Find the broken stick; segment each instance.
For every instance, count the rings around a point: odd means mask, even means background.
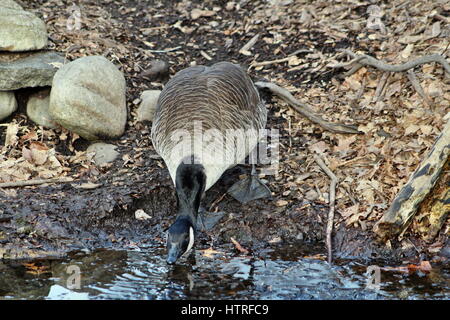
[[[408,80],[409,79],[413,87],[422,98],[429,107],[433,107],[433,102],[424,91],[422,87],[413,70],[411,69],[407,71]]]
[[[417,211],[418,207],[434,186],[441,172],[443,167],[448,160],[450,153],[450,119],[447,122],[432,148],[427,156],[394,199],[390,207],[379,221],[374,227],[374,232],[383,239],[388,239],[397,235],[407,228],[412,218]]]
[[[23,181],[7,182],[0,183],[0,188],[20,187],[38,185],[50,183],[60,183],[73,182],[73,179],[69,178],[58,178],[54,179],[43,179],[27,180]]]
[[[249,41],[239,50],[239,53],[246,55],[250,55],[251,53],[249,51],[254,45],[257,41],[259,37],[259,34],[257,34]]]
[[[311,121],[319,125],[323,128],[329,131],[339,133],[361,134],[362,132],[358,131],[356,127],[352,125],[348,125],[335,123],[331,123],[326,121],[320,116],[315,113],[309,106],[299,101],[287,90],[273,83],[267,82],[256,82],[255,85],[259,88],[264,89],[268,89],[274,94],[278,96],[284,100],[298,112]]]
[[[326,231],[326,243],[328,256],[327,260],[330,265],[332,262],[332,236],[333,226],[335,207],[335,202],[336,186],[338,182],[338,178],[334,174],[326,165],[323,161],[318,155],[314,155],[314,160],[319,166],[328,176],[331,179],[329,197],[329,210]]]

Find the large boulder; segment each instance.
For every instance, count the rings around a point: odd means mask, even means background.
[[[45,23],[35,15],[22,9],[18,4],[10,0],[0,0],[0,51],[24,51],[39,50],[47,46],[48,37]]]
[[[0,121],[6,118],[12,114],[17,108],[17,101],[15,97],[14,92],[4,92],[0,91]]]
[[[50,98],[49,114],[61,126],[78,134],[82,137],[89,140],[97,140],[103,138],[116,138],[122,135],[125,129],[127,114],[125,93],[126,87],[124,75],[108,60],[102,56],[91,56],[78,59],[63,66],[54,76]]]
[[[32,87],[39,87],[48,86],[52,84],[53,77],[56,72],[64,63],[64,57],[54,52],[46,51],[47,52],[27,53],[0,53],[0,91],[16,90],[21,88]]]

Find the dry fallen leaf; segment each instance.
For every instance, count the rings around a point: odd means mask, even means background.
[[[217,254],[223,254],[223,252],[222,252],[215,250],[211,247],[210,248],[202,250],[199,250],[202,254],[205,257],[210,258],[214,258],[214,255]]]
[[[41,265],[32,262],[30,263],[23,263],[23,264],[27,270],[25,271],[28,273],[38,275],[46,273],[51,273],[50,267],[49,266]]]
[[[241,246],[239,242],[238,242],[232,237],[230,237],[230,239],[235,246],[238,251],[242,253],[248,254],[249,252],[250,251]]]
[[[17,141],[18,140],[17,135],[19,128],[19,124],[14,122],[12,122],[7,125],[5,141],[5,148],[9,146],[14,146]]]
[[[97,188],[101,186],[103,184],[99,184],[90,182],[86,182],[78,185],[73,185],[74,188],[79,189],[84,189],[88,190]]]
[[[46,145],[42,143],[37,141],[33,141],[30,145],[30,147],[32,162],[37,165],[42,165],[47,161],[48,157],[48,153],[49,149]]]
[[[216,14],[216,12],[215,11],[207,10],[203,10],[196,8],[191,11],[191,17],[194,21],[195,20],[201,17],[210,17]]]
[[[392,271],[397,272],[408,273],[410,274],[419,271],[425,273],[429,273],[432,269],[432,267],[429,261],[421,261],[420,264],[414,265],[416,264],[408,264],[407,266],[391,267],[385,267],[381,268],[382,270],[387,271]]]

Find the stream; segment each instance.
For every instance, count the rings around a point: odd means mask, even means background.
[[[407,274],[381,270],[379,283],[368,283],[367,267],[376,263],[365,263],[349,260],[336,261],[332,266],[312,254],[320,252],[317,246],[296,243],[273,246],[254,257],[250,257],[224,252],[220,249],[210,250],[196,250],[195,254],[173,266],[168,266],[165,262],[165,249],[157,245],[124,250],[115,250],[103,249],[90,252],[84,251],[72,252],[67,258],[29,261],[0,261],[0,299],[131,299],[135,300],[146,299],[302,299],[426,299],[437,300],[450,298],[450,266],[434,266],[430,273],[421,273]],[[383,267],[387,265],[377,262]]]

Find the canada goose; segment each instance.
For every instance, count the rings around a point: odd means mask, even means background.
[[[167,263],[172,265],[181,256],[188,253],[194,244],[198,211],[203,194],[220,178],[224,171],[242,161],[258,143],[260,130],[265,127],[267,119],[267,110],[250,78],[238,65],[226,62],[221,62],[210,66],[193,66],[179,72],[166,84],[159,97],[156,111],[153,121],[151,136],[155,149],[165,162],[176,189],[178,204],[178,212],[176,220],[168,230],[167,245],[168,252]],[[231,188],[234,196],[243,202],[270,195],[270,190],[257,179],[253,165],[252,175],[245,183],[241,181]],[[244,139],[225,139],[230,132],[245,132]]]

